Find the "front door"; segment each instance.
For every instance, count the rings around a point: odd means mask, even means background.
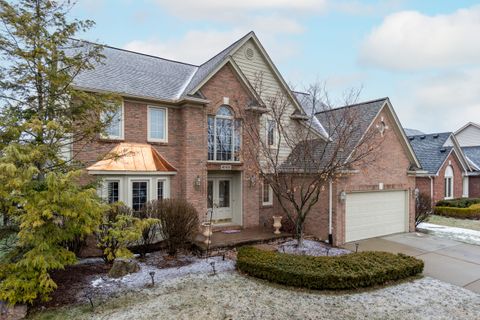
[[[233,217],[232,212],[232,196],[231,198],[232,180],[229,178],[208,178],[207,198],[208,208],[213,208],[213,213],[212,218],[215,222],[219,223],[226,222],[231,222]]]

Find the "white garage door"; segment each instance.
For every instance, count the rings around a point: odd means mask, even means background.
[[[346,242],[369,238],[407,231],[407,223],[408,219],[407,212],[407,191],[378,191],[376,192],[369,192],[353,193],[347,194],[346,203]]]

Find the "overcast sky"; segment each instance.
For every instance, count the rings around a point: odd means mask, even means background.
[[[71,14],[76,18],[93,19],[97,27],[80,37],[88,40],[196,64],[200,64],[249,31],[254,30],[287,81],[300,89],[315,81],[324,81],[332,96],[339,98],[350,88],[362,88],[361,101],[389,96],[404,126],[428,132],[453,131],[469,121],[480,122],[480,5],[472,1],[431,0],[427,1],[402,0],[370,1],[348,0],[118,0],[80,0]]]

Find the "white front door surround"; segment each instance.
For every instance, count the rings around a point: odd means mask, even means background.
[[[241,180],[241,173],[234,173],[224,172],[226,173],[209,172],[207,182],[207,205],[208,209],[212,209],[212,222],[218,225],[226,225],[230,224],[235,225],[242,225],[242,203]]]

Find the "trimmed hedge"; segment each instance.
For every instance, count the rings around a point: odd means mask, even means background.
[[[464,208],[468,208],[473,205],[478,204],[480,204],[480,198],[457,198],[459,199],[446,200],[442,200],[437,202],[436,206],[441,207],[449,207]]]
[[[339,256],[322,257],[304,256],[265,251],[251,247],[244,247],[239,250],[237,258],[237,268],[248,275],[284,285],[319,290],[344,290],[375,286],[417,275],[423,271],[424,264],[421,260],[402,254],[393,254],[385,252],[362,252]]]
[[[434,208],[434,214],[442,216],[457,218],[464,219],[480,219],[480,204],[474,204],[469,207],[465,208],[459,207],[446,207],[438,206]]]

